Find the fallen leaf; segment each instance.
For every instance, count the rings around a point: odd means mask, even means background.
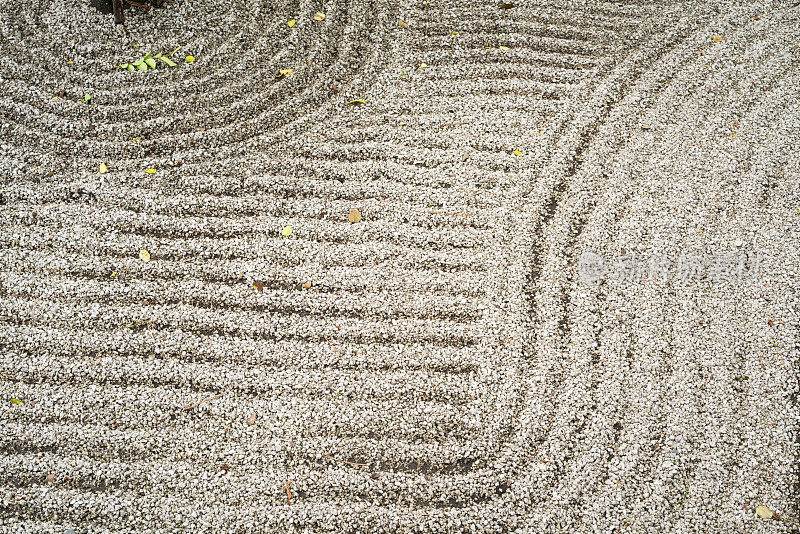
[[[721,35],[714,35],[711,39],[715,42],[720,42],[723,40],[723,36]]]
[[[307,282],[303,284],[302,283],[302,287],[307,289],[311,287],[311,282]]]
[[[314,16],[314,19],[318,21],[320,21],[324,20],[326,16],[325,14],[321,12],[317,12]]]
[[[192,56],[186,56],[185,61],[187,63],[193,63],[195,60],[196,59]]]
[[[509,50],[510,48],[506,46],[499,46],[498,48],[502,50]]]
[[[146,173],[150,174],[154,174],[158,171],[157,170],[153,168],[149,168],[145,170]]]
[[[419,67],[420,69],[425,68],[428,66],[425,62],[421,62],[420,66]]]
[[[288,225],[281,230],[281,234],[286,237],[290,236],[292,234],[293,230],[292,226]]]
[[[255,414],[251,414],[248,418],[247,420],[247,424],[250,426],[252,426],[255,424],[256,416]]]
[[[145,249],[141,249],[139,253],[139,258],[144,261],[149,261],[151,258],[149,251]]]
[[[401,28],[408,29],[409,27],[409,25],[407,23],[400,19],[398,19],[398,24]]]
[[[22,405],[24,404],[22,400],[15,398],[13,398],[9,400],[14,404],[18,405]]]
[[[105,163],[101,163],[99,167],[99,172],[100,174],[104,174],[107,173],[107,167]]]
[[[503,3],[498,7],[501,9],[510,9],[516,7],[516,4],[510,3]]]
[[[296,23],[296,20],[294,19],[292,19],[287,22],[288,27],[292,28]]]
[[[228,464],[224,463],[220,465],[220,468],[221,470],[226,472],[230,470],[230,466]]]
[[[165,56],[163,56],[159,58],[160,60],[166,64],[171,67],[174,67],[178,65],[169,58]]]
[[[361,221],[362,217],[361,213],[358,210],[354,209],[349,212],[348,218],[349,222],[353,223],[357,223]]]
[[[282,69],[284,70],[280,70],[280,74],[284,76],[291,74],[293,71],[293,69]]]
[[[263,291],[264,287],[264,283],[262,282],[263,281],[257,280],[253,282],[253,285],[254,289],[260,292]]]
[[[89,102],[92,98],[92,97],[89,93],[85,93],[84,97],[84,101],[87,102]]]
[[[45,478],[46,483],[53,483],[55,479],[55,475],[52,473],[47,475],[46,480]]]
[[[348,102],[348,105],[361,105],[366,104],[366,101],[362,99],[357,99]]]
[[[522,152],[518,150],[514,150],[513,153],[515,156],[519,156],[522,155]]]
[[[765,519],[769,519],[773,518],[774,515],[772,511],[767,507],[763,505],[760,505],[756,507],[756,512],[758,516]]]

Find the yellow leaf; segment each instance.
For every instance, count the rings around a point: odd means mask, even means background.
[[[290,236],[292,234],[293,230],[292,226],[288,225],[281,230],[281,234],[286,237]]]
[[[106,165],[104,162],[100,164],[99,171],[100,174],[104,174],[107,173],[108,170]]]
[[[297,20],[293,19],[287,22],[288,27],[292,28],[296,23],[296,21]]]
[[[321,12],[317,12],[314,16],[314,19],[318,21],[320,21],[324,20],[326,16],[325,14]]]
[[[187,63],[193,63],[195,60],[196,59],[192,56],[186,56],[185,61]]]
[[[513,153],[515,156],[519,156],[523,154],[522,152],[518,150],[514,150]]]
[[[509,50],[510,48],[506,46],[499,46],[499,49],[504,50]]]
[[[767,507],[763,505],[760,505],[756,507],[756,512],[758,516],[765,519],[769,519],[773,518],[773,512]]]
[[[311,282],[307,282],[302,284],[302,287],[307,289],[311,287]]]
[[[419,67],[420,69],[425,68],[428,66],[425,62],[422,62]]]
[[[293,69],[282,69],[284,70],[280,70],[280,74],[285,76],[291,74],[293,71]]]
[[[153,168],[150,168],[145,170],[145,172],[149,174],[154,174],[158,171],[157,170]]]
[[[144,261],[149,261],[151,258],[150,252],[145,249],[141,249],[139,253],[139,258]]]
[[[356,99],[358,100],[353,100],[347,103],[350,105],[361,105],[366,104],[366,101],[362,99]]]
[[[449,34],[454,36],[456,35],[459,35],[459,33],[455,31],[454,31]]]
[[[352,223],[357,223],[361,221],[362,217],[361,213],[358,210],[355,209],[351,210],[348,216],[348,220]]]
[[[401,28],[408,29],[409,27],[409,25],[407,23],[400,19],[398,19],[398,24]]]
[[[723,40],[723,36],[721,35],[714,35],[711,39],[715,42],[720,42]]]

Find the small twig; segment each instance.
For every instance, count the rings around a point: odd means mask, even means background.
[[[461,216],[467,216],[471,215],[467,213],[453,212],[448,212],[430,211],[425,212],[428,214],[438,214],[456,216],[456,215]]]
[[[212,397],[207,398],[196,403],[185,407],[183,409],[184,411],[188,411],[193,409],[200,405],[211,401],[221,397],[222,395],[223,394],[219,394]]]
[[[151,320],[149,320],[140,322],[132,323],[125,326],[125,328],[132,328],[155,322],[155,319]]]
[[[466,122],[448,123],[439,125],[440,127],[455,126],[461,125],[472,124],[476,122],[477,121],[464,121]]]
[[[129,0],[124,0],[125,3],[129,4],[138,8],[142,8],[148,11],[150,11],[149,10],[151,6],[147,4],[143,4]]]
[[[24,379],[13,376],[12,375],[0,374],[0,378],[8,380],[16,381],[26,383],[30,383],[30,382]]]
[[[331,456],[323,454],[322,456],[333,460],[355,466],[367,466],[368,464],[355,463],[337,459]]]
[[[289,481],[285,481],[285,485],[287,496],[288,504],[291,505],[291,495],[290,488],[293,483],[292,479],[287,480]]]

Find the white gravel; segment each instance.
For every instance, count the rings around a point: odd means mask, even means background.
[[[477,1],[380,2],[174,1],[162,10],[126,12],[129,35],[117,37],[112,19],[79,0],[4,0],[0,10],[0,532],[520,532],[711,532],[784,533],[800,531],[800,256],[800,9],[788,1],[522,2],[510,9]],[[178,47],[177,67],[129,73],[114,66]],[[756,506],[767,506],[774,518],[758,517]],[[347,222],[354,208],[364,219]]]

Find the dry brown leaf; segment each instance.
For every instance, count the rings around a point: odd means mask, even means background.
[[[400,19],[398,19],[398,24],[401,28],[408,29],[409,27],[409,25],[407,23]]]
[[[516,4],[510,3],[503,3],[498,7],[501,9],[510,9],[516,7]]]
[[[314,19],[318,21],[320,21],[324,20],[326,16],[325,14],[321,12],[317,12],[314,16]]]
[[[362,217],[361,213],[358,210],[355,209],[351,210],[348,216],[348,220],[352,223],[357,223],[361,221]]]
[[[763,505],[760,505],[756,507],[756,512],[758,516],[765,519],[769,519],[773,518],[774,514],[769,508]]]
[[[302,284],[302,287],[307,289],[311,287],[311,282],[307,282]]]
[[[251,414],[248,418],[247,420],[247,424],[250,426],[252,426],[255,424],[256,416],[255,414]]]
[[[46,478],[46,483],[53,483],[55,479],[55,475],[52,473],[50,474],[48,474]]]
[[[720,42],[723,40],[723,36],[721,35],[714,35],[711,39],[715,42]]]
[[[253,287],[258,291],[263,291],[264,287],[264,283],[262,281],[258,280],[253,282]]]

